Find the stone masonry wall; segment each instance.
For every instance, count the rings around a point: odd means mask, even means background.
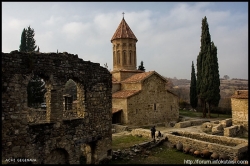
[[[113,98],[112,100],[112,104],[113,108],[116,108],[121,109],[122,107],[121,122],[122,124],[126,124],[127,122],[127,101],[122,99]]]
[[[120,90],[121,88],[121,87],[120,83],[116,83],[112,84],[112,93],[114,93]]]
[[[241,126],[239,125],[235,125],[233,126],[229,126],[231,127],[224,128],[224,136],[230,137],[234,137],[238,135],[239,135],[239,134],[241,131]]]
[[[202,151],[203,150],[207,150],[212,153],[213,152],[215,152],[219,154],[224,154],[228,156],[232,160],[236,158],[237,158],[241,159],[244,155],[245,156],[248,151],[248,140],[229,137],[204,134],[195,133],[189,132],[179,132],[177,133],[181,135],[176,135],[168,133],[165,133],[164,136],[166,136],[169,142],[170,142],[174,145],[175,145],[179,142],[183,143],[183,148],[190,147],[196,150]]]
[[[232,110],[232,121],[233,125],[242,125],[244,129],[244,130],[248,131],[248,99],[243,99],[231,98]]]
[[[117,133],[125,131],[128,131],[128,126],[120,125],[116,124],[112,124],[113,133]]]
[[[133,84],[129,83],[126,83],[128,84],[123,83],[121,87],[121,90],[141,90],[142,86],[141,88],[141,83],[136,83],[138,84],[134,83]]]
[[[106,158],[110,159],[112,155],[111,153],[112,131],[112,95],[111,91],[112,86],[111,75],[109,71],[105,68],[96,63],[79,59],[77,55],[65,53],[23,53],[16,51],[9,53],[2,53],[2,160],[13,163],[18,163],[17,158],[29,159],[35,164],[47,164],[52,163],[57,164],[62,163],[75,164],[79,164],[79,158],[83,155],[85,150],[88,149],[87,163],[91,163],[95,164]],[[46,102],[47,106],[46,111],[40,110],[32,110],[27,107],[27,84],[34,73],[45,81],[46,92]],[[77,109],[75,116],[64,116],[63,107],[63,93],[64,85],[71,78],[77,85]],[[82,145],[86,145],[86,149],[82,148]]]
[[[139,125],[155,124],[160,122],[161,123],[166,123],[172,121],[177,121],[179,116],[179,111],[173,109],[178,107],[178,103],[173,101],[173,96],[165,90],[165,82],[156,75],[152,75],[152,76],[146,79],[143,84],[142,91],[139,93],[129,98],[128,101],[127,108],[128,106],[128,124]]]

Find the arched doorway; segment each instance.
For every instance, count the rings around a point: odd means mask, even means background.
[[[69,164],[69,156],[68,152],[65,149],[59,148],[52,150],[50,154],[47,157],[44,163],[45,164]]]

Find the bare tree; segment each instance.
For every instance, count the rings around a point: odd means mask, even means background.
[[[223,75],[225,76],[223,78],[227,80],[231,78],[227,75]]]

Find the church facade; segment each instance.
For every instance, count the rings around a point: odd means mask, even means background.
[[[164,123],[167,125],[171,123],[176,123],[179,117],[179,102],[178,96],[166,89],[167,80],[155,71],[151,71],[145,72],[137,69],[137,61],[136,42],[138,41],[136,37],[126,22],[124,18],[123,18],[118,27],[111,40],[113,48],[113,71],[111,71],[112,77],[112,124],[135,125],[146,125],[160,123]]]

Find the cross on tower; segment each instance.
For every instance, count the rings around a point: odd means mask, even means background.
[[[124,19],[124,14],[125,14],[123,11],[122,15],[123,13],[123,17]]]

